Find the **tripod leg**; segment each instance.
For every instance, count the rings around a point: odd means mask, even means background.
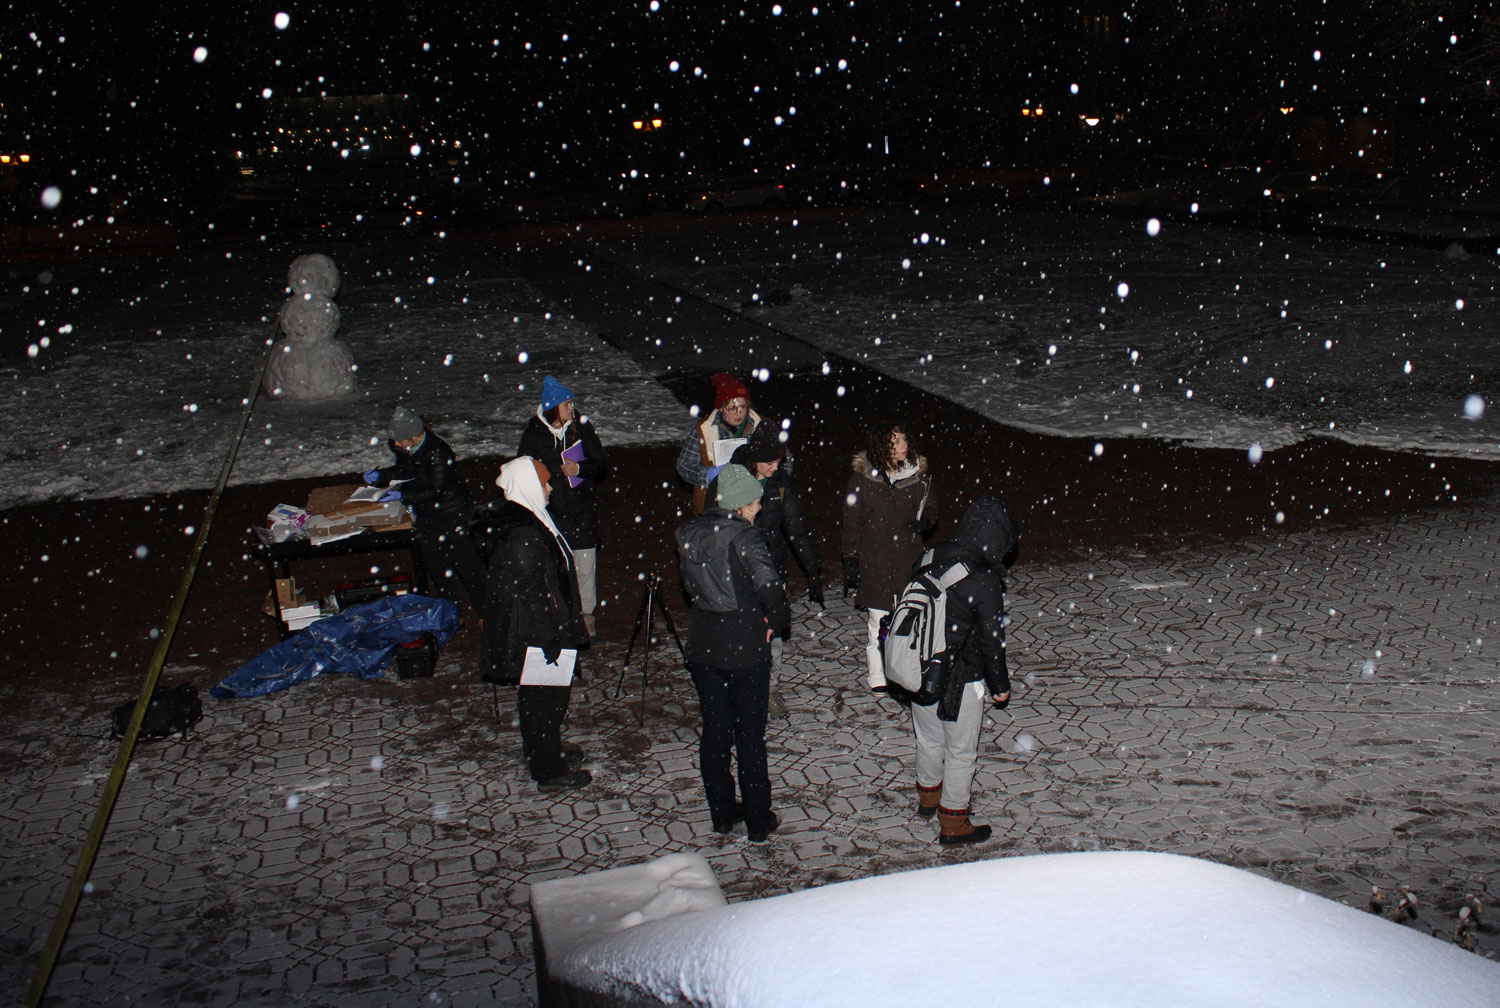
[[[673,620],[669,610],[659,596],[656,596],[655,602],[663,618],[665,624],[670,632],[680,654],[685,662],[685,652],[679,637]]]
[[[491,682],[492,690],[492,706],[495,719],[497,723],[501,720],[500,715],[500,710],[498,700],[498,685]]]
[[[617,685],[617,698],[623,693],[623,681],[628,673],[632,653],[637,639],[642,629],[644,620],[648,625],[647,638],[649,642],[649,608],[651,597],[651,591],[648,583],[648,590],[643,596],[635,621],[631,636],[629,640],[622,670]]]
[[[653,629],[653,604],[656,600],[655,590],[657,581],[654,576],[648,585],[647,594],[643,602],[646,614],[645,627],[646,631],[643,646],[641,669],[641,695],[638,716],[638,725],[643,727],[644,723],[648,683],[649,658]]]

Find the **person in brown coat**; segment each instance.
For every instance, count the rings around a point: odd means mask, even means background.
[[[853,594],[856,606],[867,610],[867,682],[873,692],[887,691],[879,638],[879,620],[890,612],[923,549],[923,542],[936,528],[936,507],[927,460],[919,454],[906,427],[898,423],[885,423],[872,428],[868,447],[853,458],[853,472],[846,491],[842,527],[842,549],[845,598]]]

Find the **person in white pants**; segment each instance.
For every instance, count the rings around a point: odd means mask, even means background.
[[[936,546],[923,569],[937,578],[956,564],[964,564],[970,572],[947,589],[943,661],[947,669],[937,691],[941,699],[929,705],[910,704],[916,745],[917,813],[924,817],[939,816],[939,843],[944,846],[982,842],[991,836],[993,827],[970,822],[972,787],[980,731],[988,701],[1004,708],[1011,698],[1005,647],[1004,574],[1018,544],[1019,530],[1011,510],[994,496],[982,496],[973,502],[956,525],[950,539]]]

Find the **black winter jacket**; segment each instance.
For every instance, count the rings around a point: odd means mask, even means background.
[[[1011,509],[993,496],[981,496],[970,505],[947,540],[933,548],[931,567],[941,572],[956,562],[966,562],[971,573],[948,590],[946,646],[950,654],[961,647],[961,682],[984,681],[991,696],[1006,693],[1010,688],[1004,636],[1004,576],[1018,546],[1019,528]]]
[[[694,605],[685,653],[688,660],[723,669],[749,668],[772,660],[766,629],[779,632],[790,626],[790,611],[783,583],[771,560],[764,538],[756,528],[737,514],[712,506],[677,529],[682,581]]]
[[[529,509],[503,498],[486,506],[476,517],[472,532],[482,556],[488,557],[488,585],[483,617],[483,653],[481,659],[481,679],[502,684],[518,684],[527,646],[541,647],[551,659],[560,648],[588,649],[590,639],[582,618],[576,578],[550,531]]]
[[[763,482],[762,506],[753,523],[765,539],[772,561],[784,584],[789,572],[786,555],[789,544],[809,582],[821,582],[821,562],[811,536],[806,511],[790,476],[782,466]],[[754,473],[754,464],[744,459],[749,450],[743,445],[731,459]]]
[[[422,442],[409,452],[388,441],[388,445],[395,456],[395,464],[378,470],[381,484],[397,479],[410,481],[399,486],[403,501],[410,505],[418,527],[424,524],[455,528],[468,525],[474,509],[473,502],[457,471],[455,454],[444,441],[431,431],[427,431]]]
[[[546,465],[551,474],[550,485],[552,489],[547,508],[558,528],[574,549],[593,549],[602,545],[596,489],[608,479],[610,468],[601,442],[591,423],[576,417],[563,429],[561,438],[554,435],[550,426],[541,416],[532,416],[520,440],[517,454],[531,457]],[[574,488],[563,473],[561,453],[581,440],[585,457],[579,464],[578,477],[583,481]]]

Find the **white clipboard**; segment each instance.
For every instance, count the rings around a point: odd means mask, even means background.
[[[535,686],[568,686],[572,683],[578,653],[576,649],[562,649],[556,663],[548,663],[540,647],[527,647],[520,680],[520,685]]]

